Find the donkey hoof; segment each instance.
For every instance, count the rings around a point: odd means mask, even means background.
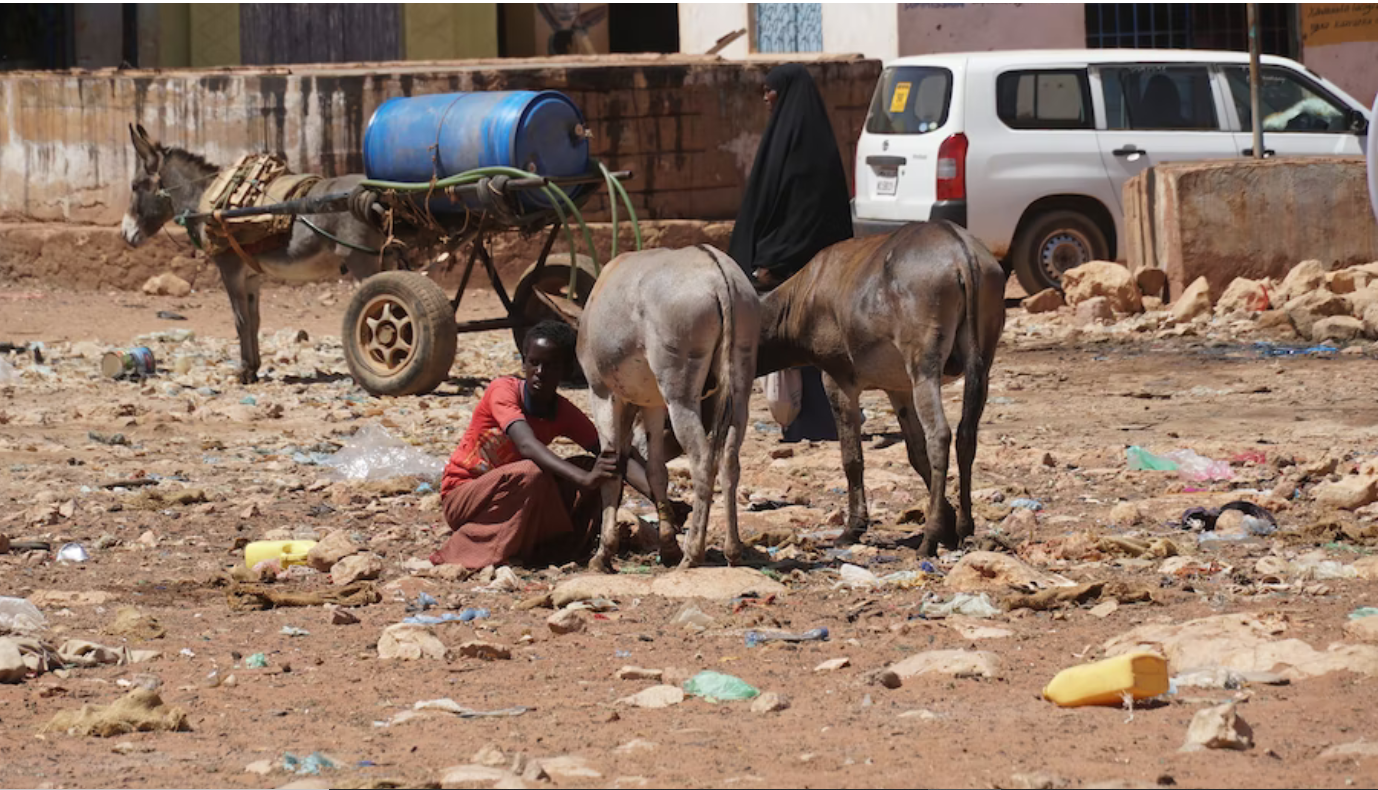
[[[661,563],[664,567],[671,567],[682,562],[685,556],[683,551],[678,542],[673,535],[668,538],[662,537],[659,551]]]
[[[697,560],[686,554],[678,564],[677,569],[682,571],[696,567],[702,564],[704,558],[698,558]]]
[[[847,528],[834,541],[835,545],[839,547],[844,547],[853,545],[860,543],[865,530],[863,529]]]
[[[601,552],[593,557],[589,563],[589,571],[610,574],[615,572],[610,558]]]

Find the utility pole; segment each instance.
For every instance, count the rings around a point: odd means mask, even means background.
[[[1247,3],[1247,16],[1250,63],[1250,96],[1252,131],[1252,156],[1256,159],[1262,159],[1264,155],[1260,114],[1260,45],[1258,31],[1258,12],[1257,3]]]

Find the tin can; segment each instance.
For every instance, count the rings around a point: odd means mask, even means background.
[[[151,350],[146,347],[137,347],[125,352],[106,352],[101,361],[101,368],[102,374],[111,379],[140,379],[153,375],[156,369],[155,359]]]

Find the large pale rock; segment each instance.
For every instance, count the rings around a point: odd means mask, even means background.
[[[333,566],[344,558],[363,550],[364,547],[354,542],[347,531],[338,530],[328,534],[308,551],[307,561],[310,566],[323,573],[331,572]]]
[[[191,286],[187,281],[172,273],[166,273],[149,278],[142,287],[143,292],[150,295],[165,295],[177,297],[183,297],[189,295],[191,291]]]
[[[1373,555],[1358,559],[1351,565],[1356,572],[1357,578],[1372,581],[1378,581],[1378,555]]]
[[[1330,747],[1319,754],[1317,759],[1324,761],[1353,760],[1357,759],[1378,757],[1378,742],[1368,741],[1360,738],[1360,740]]]
[[[0,638],[0,683],[18,683],[24,680],[29,670],[16,641],[8,638]]]
[[[651,578],[647,576],[633,575],[588,574],[573,577],[558,584],[551,594],[551,601],[555,607],[564,607],[571,603],[598,598],[606,598],[614,600],[629,600],[651,594]]]
[[[1115,311],[1121,313],[1138,313],[1142,311],[1142,297],[1134,277],[1127,267],[1117,263],[1102,261],[1092,261],[1065,272],[1062,276],[1061,281],[1066,300],[1069,305],[1075,306],[1089,299],[1100,296],[1106,297]]]
[[[656,685],[635,694],[617,700],[616,704],[626,706],[650,709],[658,709],[668,707],[682,703],[685,698],[685,693],[679,686],[667,685]]]
[[[1346,622],[1343,631],[1348,638],[1363,642],[1378,643],[1378,615],[1371,615]]]
[[[415,624],[397,623],[384,629],[377,646],[380,659],[418,660],[424,658],[445,660],[447,652],[445,646],[435,635],[430,626]]]
[[[557,780],[584,780],[601,778],[602,774],[591,766],[585,758],[571,755],[566,755],[557,757],[545,758],[538,761],[542,769],[551,777]]]
[[[1109,300],[1105,297],[1098,296],[1087,299],[1077,304],[1074,311],[1075,318],[1078,324],[1084,325],[1091,324],[1108,324],[1114,321],[1115,316]]]
[[[578,632],[584,629],[586,622],[577,610],[567,609],[562,609],[547,617],[547,625],[554,634],[560,635]]]
[[[1323,318],[1349,314],[1349,303],[1345,298],[1323,290],[1317,290],[1308,292],[1293,298],[1284,305],[1284,309],[1296,331],[1305,338],[1311,338],[1314,324]]]
[[[966,554],[945,578],[945,585],[956,592],[973,592],[983,590],[999,590],[1011,587],[1031,587],[1039,589],[1076,586],[1074,582],[1061,576],[1038,570],[1017,558],[996,552],[979,551]]]
[[[775,692],[764,692],[753,700],[750,707],[752,713],[762,714],[782,711],[788,709],[790,705],[789,699],[785,696]]]
[[[473,764],[456,766],[445,769],[439,785],[445,790],[464,790],[470,788],[515,788],[526,787],[520,777],[507,770],[491,766]]]
[[[1345,670],[1366,675],[1378,675],[1378,647],[1367,645],[1332,644],[1326,651],[1318,651],[1299,639],[1274,639],[1287,628],[1281,620],[1265,620],[1253,615],[1240,613],[1213,616],[1176,624],[1151,624],[1140,627],[1107,641],[1103,647],[1107,658],[1141,649],[1156,652],[1169,660],[1171,666],[1184,668],[1220,666],[1242,673],[1276,673],[1292,681]]]
[[[1187,323],[1201,316],[1210,316],[1212,309],[1211,297],[1209,284],[1206,278],[1203,276],[1198,278],[1188,286],[1173,304],[1171,310],[1172,317],[1179,323]]]
[[[1357,318],[1363,318],[1368,310],[1378,304],[1378,281],[1375,282],[1366,287],[1344,295],[1349,305],[1349,314]]]
[[[1061,292],[1054,288],[1049,288],[1022,300],[1021,305],[1028,314],[1036,314],[1053,312],[1064,306],[1065,301]]]
[[[348,585],[357,581],[377,579],[381,575],[383,568],[382,558],[370,552],[365,552],[346,557],[333,565],[330,571],[332,582],[338,586]]]
[[[1333,483],[1325,483],[1316,487],[1315,498],[1320,505],[1341,509],[1353,510],[1378,501],[1378,478],[1355,475],[1348,475]]]
[[[1278,289],[1278,299],[1276,303],[1284,303],[1303,294],[1315,291],[1323,287],[1329,267],[1325,264],[1318,260],[1306,260],[1291,269],[1283,280]]]
[[[1370,339],[1378,339],[1378,303],[1367,308],[1364,313],[1362,318],[1364,330],[1364,336]]]
[[[763,598],[771,595],[784,595],[788,588],[755,569],[742,567],[710,567],[675,571],[656,577],[651,584],[651,593],[668,598],[700,598],[727,601],[754,591]]]
[[[1348,294],[1365,288],[1378,277],[1372,271],[1355,267],[1351,267],[1327,273],[1326,278],[1327,285],[1331,291],[1337,294]]]
[[[1187,752],[1198,751],[1202,749],[1220,749],[1247,750],[1253,746],[1252,729],[1238,715],[1235,702],[1231,702],[1199,711],[1192,719],[1182,751]]]
[[[1350,341],[1360,337],[1364,331],[1364,322],[1357,318],[1347,315],[1325,317],[1313,323],[1309,339],[1319,342],[1327,340]]]
[[[1235,313],[1249,313],[1267,311],[1271,305],[1270,295],[1266,284],[1262,281],[1245,278],[1235,278],[1226,289],[1216,304],[1216,312],[1220,315],[1227,315]]]
[[[997,678],[1001,676],[1001,663],[998,655],[987,651],[945,650],[935,650],[916,654],[890,666],[888,671],[903,679],[929,674],[962,677]]]

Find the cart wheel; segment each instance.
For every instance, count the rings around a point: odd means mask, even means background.
[[[536,277],[536,264],[531,265],[523,274],[514,293],[514,304],[520,304],[525,300],[521,313],[526,323],[513,329],[514,340],[520,353],[527,330],[542,320],[552,319],[564,321],[568,319],[554,311],[544,302],[532,295],[535,290],[572,302],[582,308],[586,303],[596,279],[592,258],[584,255],[574,255],[575,265],[578,269],[576,298],[571,299],[569,291],[570,273],[570,256],[566,254],[549,255],[546,265]]]
[[[445,380],[455,358],[457,338],[453,309],[443,290],[422,273],[403,271],[390,271],[376,274],[364,280],[352,298],[345,313],[342,335],[347,364],[356,382],[373,395],[402,396],[428,393]]]

